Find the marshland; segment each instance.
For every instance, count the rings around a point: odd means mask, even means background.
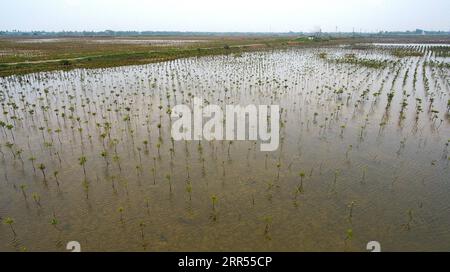
[[[265,50],[239,50],[242,41],[227,42],[232,48],[223,47],[223,41],[203,41],[193,38],[168,44],[197,52],[197,47],[216,48],[213,54],[187,54],[176,58],[165,55],[153,63],[143,64],[123,62],[117,57],[117,65],[133,65],[103,68],[112,41],[86,42],[86,48],[96,47],[102,56],[95,66],[77,66],[80,62],[97,60],[73,55],[52,55],[54,62],[25,64],[23,55],[11,55],[9,48],[2,51],[4,77],[0,78],[1,115],[0,120],[0,251],[64,251],[68,241],[79,241],[83,251],[364,251],[368,241],[381,241],[384,251],[432,251],[447,250],[450,243],[449,218],[450,176],[450,44],[325,42],[312,46],[288,46],[296,40],[246,41],[246,45],[265,44]],[[261,152],[258,141],[174,141],[171,136],[171,109],[178,104],[192,105],[194,97],[201,97],[205,104],[230,105],[280,105],[280,142],[277,151]],[[36,43],[21,41],[21,51],[29,61],[41,61],[46,49],[32,50]],[[128,39],[115,44],[127,52],[132,47],[148,46]],[[58,40],[37,42],[41,48],[67,42]],[[159,39],[151,45],[162,49],[167,44]],[[266,46],[275,41],[280,46]]]

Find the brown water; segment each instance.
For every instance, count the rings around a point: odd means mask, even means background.
[[[449,61],[433,54],[429,47],[412,46],[426,52],[423,57],[396,58],[386,49],[353,50],[344,48],[298,49],[185,59],[142,66],[34,74],[0,79],[3,114],[0,119],[14,128],[1,130],[0,189],[0,217],[13,219],[12,229],[6,223],[0,224],[0,251],[65,251],[66,242],[76,240],[84,251],[364,251],[369,240],[379,241],[383,251],[433,251],[450,249],[450,177],[448,145],[450,138],[450,121],[447,111],[450,83],[449,68],[425,65],[426,61]],[[181,103],[190,103],[193,96],[202,97],[214,104],[279,104],[283,110],[279,149],[274,152],[259,152],[259,143],[252,141],[213,141],[171,142],[168,108]],[[386,68],[375,69],[355,64],[339,64],[319,58],[319,52],[327,52],[329,60],[351,52],[360,58],[392,61]],[[417,98],[422,100],[422,111],[416,114]],[[386,107],[390,91],[395,91],[390,107]],[[78,159],[86,157],[85,175]],[[38,166],[45,164],[45,179]],[[401,115],[402,99],[408,104]],[[106,159],[100,155],[103,150],[107,151]]]

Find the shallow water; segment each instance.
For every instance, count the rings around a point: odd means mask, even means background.
[[[204,40],[184,39],[161,39],[147,38],[135,39],[123,38],[111,38],[107,39],[97,38],[52,38],[28,39],[21,39],[14,41],[17,43],[26,43],[24,44],[32,43],[53,43],[62,42],[83,41],[87,43],[112,44],[131,44],[154,45],[164,46],[175,45],[180,45],[202,43],[209,40],[202,39]]]
[[[44,73],[0,79],[4,122],[15,127],[2,129],[0,163],[0,216],[14,218],[14,235],[9,225],[0,224],[0,251],[64,251],[67,241],[79,241],[83,251],[210,251],[364,251],[368,241],[379,241],[384,251],[450,250],[450,202],[448,142],[450,138],[450,121],[447,112],[450,85],[449,68],[425,65],[425,61],[446,59],[427,54],[422,57],[396,58],[383,49],[355,50],[340,48],[294,49],[186,59],[147,65],[105,69]],[[204,98],[214,104],[279,104],[282,109],[279,150],[272,152],[259,152],[259,143],[254,141],[213,141],[171,142],[168,108],[181,103],[190,104],[193,96]],[[317,57],[320,52],[326,52],[331,59],[351,52],[361,58],[391,61],[386,68],[376,69],[350,64],[340,64]],[[388,108],[387,93],[396,92]],[[421,99],[422,111],[416,114],[417,99]],[[86,157],[85,174],[78,158]],[[45,164],[45,179],[38,166]],[[401,113],[403,98],[408,104]],[[106,159],[100,155],[103,150],[107,151]]]
[[[171,39],[95,39],[90,41],[88,41],[93,43],[110,44],[142,44],[147,45],[168,46],[178,45],[193,44],[206,42],[209,40],[195,40],[181,39],[177,40]]]

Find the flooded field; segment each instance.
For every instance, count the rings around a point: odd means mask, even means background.
[[[1,117],[0,192],[0,251],[64,251],[68,241],[78,241],[84,251],[366,251],[367,241],[380,241],[383,251],[448,251],[450,247],[450,159],[449,155],[450,131],[450,59],[448,46],[416,45],[394,46],[371,45],[306,49],[293,48],[259,52],[181,59],[148,65],[101,69],[52,72],[0,78]],[[171,108],[178,104],[191,104],[194,97],[202,97],[206,104],[280,105],[280,145],[276,152],[261,152],[257,141],[171,141]]]
[[[133,44],[166,46],[181,45],[187,44],[207,42],[209,40],[203,39],[204,40],[181,39],[157,39],[139,38],[135,39],[125,38],[107,38],[109,39],[101,38],[89,38],[85,39],[75,38],[42,38],[40,39],[24,39],[14,41],[17,43],[31,43],[29,44],[38,43],[46,43],[75,42],[79,42],[80,40],[85,43],[89,43],[110,44]]]

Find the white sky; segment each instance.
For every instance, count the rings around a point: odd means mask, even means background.
[[[50,31],[73,30],[141,30],[187,31],[244,32],[261,32],[312,31],[320,28],[324,31],[335,31],[337,26],[339,31],[354,31],[405,30],[413,30],[417,28],[432,30],[450,30],[450,0],[302,0],[262,0],[256,1],[240,0],[115,0],[0,0],[0,30],[45,30]]]

